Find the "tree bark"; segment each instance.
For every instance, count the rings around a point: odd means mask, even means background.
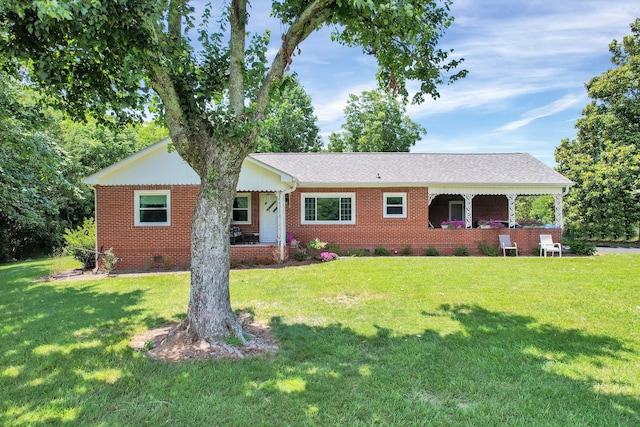
[[[242,343],[246,343],[246,338],[231,306],[229,286],[230,249],[229,232],[232,208],[236,193],[237,182],[244,158],[247,150],[234,141],[201,141],[197,146],[202,147],[201,155],[206,157],[202,163],[209,166],[199,171],[201,183],[193,215],[191,233],[191,275],[190,298],[186,317],[163,345],[171,346],[173,340],[185,333],[187,339],[193,342],[204,340],[210,343],[218,342],[232,334],[238,337]],[[194,146],[195,142],[190,140],[190,146]]]

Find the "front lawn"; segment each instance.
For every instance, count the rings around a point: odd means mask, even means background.
[[[0,425],[216,425],[227,426],[296,425],[524,425],[601,426],[640,425],[640,255],[613,254],[593,257],[541,258],[376,257],[344,259],[327,263],[278,269],[231,271],[233,307],[252,310],[257,319],[270,324],[282,350],[268,359],[188,362],[174,365],[152,360],[129,349],[128,340],[138,332],[184,317],[188,295],[189,274],[115,277],[78,281],[33,282],[50,271],[50,260],[0,265]]]

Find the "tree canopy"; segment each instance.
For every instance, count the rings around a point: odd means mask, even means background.
[[[319,151],[322,147],[322,142],[319,133],[319,129],[311,100],[295,75],[285,78],[285,83],[276,91],[266,111],[266,117],[258,136],[256,152],[308,152]]]
[[[57,189],[73,189],[61,172],[66,156],[63,149],[47,134],[48,119],[38,104],[37,94],[22,85],[20,81],[0,71],[0,79],[3,83],[0,87],[0,183],[0,261],[10,257],[19,257],[24,250],[31,256],[35,241],[42,238],[47,241],[51,236],[47,233],[40,237],[37,232],[46,228],[48,217],[58,213],[60,206],[55,196]]]
[[[344,130],[340,133],[334,132],[329,137],[329,151],[342,152],[408,152],[426,131],[422,126],[412,121],[406,114],[406,108],[393,94],[380,91],[363,91],[360,97],[351,94],[344,112],[346,121],[342,126]]]
[[[632,239],[637,237],[640,217],[640,122],[640,18],[631,23],[631,35],[625,36],[621,42],[614,40],[610,45],[611,61],[615,67],[592,79],[585,85],[591,100],[576,123],[577,139],[564,139],[556,150],[556,159],[559,171],[576,183],[566,198],[566,231],[580,237],[598,239]]]
[[[83,124],[67,119],[62,112],[45,106],[41,94],[25,81],[0,72],[0,78],[4,83],[0,89],[0,262],[10,258],[20,258],[46,254],[62,244],[62,232],[67,228],[73,228],[87,217],[93,215],[93,196],[91,190],[81,182],[83,178],[132,154],[167,135],[167,130],[151,123],[140,126],[127,126],[116,129],[109,129],[98,125],[94,118]]]
[[[427,96],[438,97],[437,85],[463,77],[467,71],[455,69],[461,63],[437,47],[438,40],[454,19],[449,14],[450,1],[390,0],[272,0],[272,16],[281,22],[275,26],[282,30],[275,56],[268,63],[266,54],[271,32],[248,34],[251,11],[247,0],[231,0],[224,5],[208,3],[198,10],[187,0],[150,1],[144,0],[89,2],[56,0],[25,3],[17,0],[0,0],[0,54],[28,63],[34,80],[70,112],[81,117],[88,108],[100,119],[108,113],[120,120],[141,120],[153,98],[157,99],[158,110],[170,132],[174,148],[201,178],[201,187],[194,211],[191,239],[192,262],[190,299],[186,318],[171,336],[189,336],[191,340],[217,341],[232,332],[244,343],[245,337],[230,305],[229,288],[230,251],[228,234],[238,178],[244,157],[255,148],[260,126],[274,89],[279,86],[299,51],[299,45],[317,29],[331,24],[333,41],[358,48],[377,59],[379,66],[377,76],[380,86],[419,103]],[[416,81],[419,86],[414,94],[407,93],[407,80]]]

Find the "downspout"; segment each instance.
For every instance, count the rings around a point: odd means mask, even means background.
[[[286,195],[290,194],[297,189],[297,181],[293,180],[293,187],[287,190],[281,192],[280,196],[281,202],[281,210],[282,214],[280,215],[279,232],[279,252],[280,262],[284,262],[284,253],[286,242],[286,201],[285,203]]]
[[[97,188],[94,186],[90,186],[94,192],[94,213],[95,237],[94,235],[95,241],[95,245],[94,249],[95,253],[94,255],[95,271],[97,274],[99,268],[98,263],[98,256],[99,258],[98,249],[98,229],[97,206]]]

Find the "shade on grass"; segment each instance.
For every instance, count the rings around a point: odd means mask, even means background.
[[[640,417],[640,255],[615,255],[580,258],[358,258],[293,268],[233,271],[230,278],[233,307],[252,310],[258,319],[270,323],[282,349],[272,358],[235,361],[203,361],[172,365],[148,359],[126,347],[130,337],[141,331],[184,316],[188,295],[189,274],[107,278],[86,281],[32,282],[48,272],[50,260],[0,266],[0,425],[86,424],[97,425],[371,425],[639,425]]]

